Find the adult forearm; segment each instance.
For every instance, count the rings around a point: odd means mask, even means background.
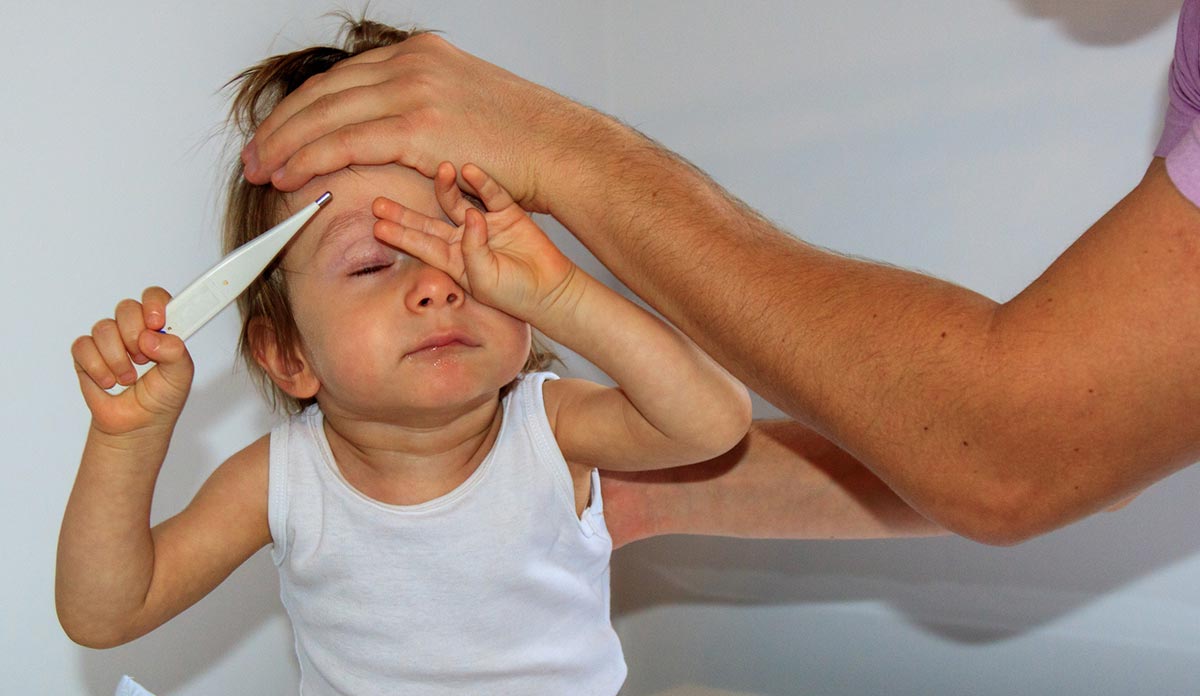
[[[929,484],[917,465],[901,463],[928,458],[938,434],[953,427],[942,414],[924,414],[929,420],[917,426],[918,414],[931,408],[930,390],[952,389],[952,372],[961,372],[964,352],[985,353],[987,332],[996,304],[970,291],[921,275],[826,253],[785,234],[732,197],[696,169],[624,127],[608,120],[592,127],[606,137],[593,139],[589,153],[560,159],[576,169],[551,176],[554,188],[546,191],[552,213],[590,248],[614,273],[750,387],[790,415],[810,425],[854,453],[893,485],[913,484],[917,505]],[[945,442],[966,440],[957,433],[943,437],[932,450],[945,449]],[[941,372],[950,380],[934,382],[923,377]],[[585,196],[584,191],[606,191],[604,196]],[[891,435],[917,432],[903,441]],[[938,429],[923,430],[932,421]]]
[[[694,167],[624,127],[598,115],[607,125],[590,129],[605,136],[591,140],[587,150],[557,159],[567,164],[544,177],[552,213],[586,244],[618,277],[759,393],[800,420],[825,425],[831,400],[843,391],[855,394],[855,408],[865,408],[860,399],[871,396],[871,386],[893,381],[886,372],[891,362],[872,362],[871,355],[933,350],[943,342],[940,334],[912,328],[911,319],[943,314],[947,330],[969,322],[966,331],[976,335],[986,327],[997,304],[963,288],[898,269],[862,262],[814,248],[785,233],[736,200]],[[585,194],[589,191],[605,191],[603,196]],[[856,364],[866,375],[854,375]]]
[[[879,538],[940,535],[946,532],[917,513],[865,467],[824,438],[794,421],[757,421],[739,446],[725,455],[697,465],[647,472],[602,472],[607,520],[617,546],[644,538],[667,534],[697,534],[754,538],[823,539]]]
[[[1064,255],[1040,281],[1003,307],[965,288],[904,270],[843,257],[810,246],[778,230],[689,165],[613,121],[598,116],[586,151],[559,158],[570,166],[552,176],[551,211],[619,277],[756,392],[851,453],[924,514],[956,532],[990,543],[1012,543],[1095,512],[1188,461],[1191,433],[1185,428],[1129,416],[1128,403],[1147,404],[1177,391],[1151,367],[1160,360],[1189,363],[1167,344],[1149,347],[1121,337],[1137,369],[1115,370],[1106,357],[1117,347],[1111,332],[1163,312],[1151,291],[1168,295],[1168,287],[1139,288],[1146,276],[1112,261],[1143,250],[1121,230],[1135,228],[1146,238],[1150,230],[1144,222],[1161,207],[1160,180],[1151,193],[1136,193],[1101,221],[1087,239]],[[1112,296],[1109,311],[1095,290],[1098,281]],[[1187,408],[1191,393],[1172,396]],[[1180,333],[1154,327],[1149,336]]]

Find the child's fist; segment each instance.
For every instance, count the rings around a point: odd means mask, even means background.
[[[176,336],[160,333],[165,321],[165,307],[171,296],[162,288],[147,288],[140,303],[131,299],[122,300],[117,306],[113,317],[102,319],[94,325],[90,334],[78,338],[72,345],[71,351],[84,399],[92,413],[94,425],[109,434],[124,434],[158,423],[171,424],[181,411],[189,391],[194,370],[191,359],[182,341]],[[146,365],[152,363],[158,365],[139,379],[135,365]],[[113,395],[106,391],[118,385],[128,387],[122,392]]]

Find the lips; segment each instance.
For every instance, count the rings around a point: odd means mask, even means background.
[[[456,330],[449,330],[433,333],[418,343],[406,353],[405,357],[428,351],[434,352],[453,347],[478,347],[479,343],[464,332]]]

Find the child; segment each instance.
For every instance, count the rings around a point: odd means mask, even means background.
[[[60,620],[73,640],[96,648],[117,645],[145,634],[203,597],[249,556],[270,543],[280,573],[281,597],[294,626],[303,693],[614,694],[623,682],[626,667],[609,618],[608,560],[611,552],[596,469],[654,468],[694,462],[718,455],[737,443],[749,425],[750,407],[744,388],[675,331],[591,278],[565,257],[502,188],[478,167],[442,164],[433,183],[398,164],[356,167],[320,177],[293,195],[245,184],[238,170],[231,179],[228,229],[262,231],[328,189],[334,198],[242,298],[243,353],[294,413],[285,422],[220,465],[185,510],[151,529],[148,522],[154,484],[191,383],[193,365],[181,341],[156,331],[164,322],[165,290],[148,288],[140,302],[126,300],[71,348],[92,423],[61,531],[55,592]],[[406,40],[407,34],[368,21],[350,25],[345,49],[315,48],[270,59],[243,74],[234,109],[251,131],[272,105],[305,80],[365,50]],[[621,386],[614,388],[522,370],[531,355],[531,325],[595,363]],[[487,211],[468,203],[455,183],[459,174]],[[132,363],[158,363],[135,384]],[[115,397],[104,390],[117,383],[132,386]]]

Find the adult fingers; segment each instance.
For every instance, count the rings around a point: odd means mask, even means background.
[[[337,75],[323,73],[310,79],[305,85],[316,85],[307,91],[302,87],[278,105],[261,125],[242,153],[245,175],[252,183],[264,183],[300,148],[344,126],[371,121],[403,112],[406,107],[405,94],[391,83],[374,66],[362,66]]]
[[[377,63],[386,61],[397,54],[405,51],[404,44],[394,44],[389,46],[384,46],[366,51],[335,63],[328,71],[331,72],[369,63]]]
[[[260,144],[296,114],[302,111],[321,98],[354,87],[377,84],[384,79],[379,68],[396,53],[396,46],[390,46],[371,50],[336,63],[327,71],[310,76],[305,82],[284,97],[258,126],[251,140]]]
[[[313,76],[274,107],[242,152],[245,177],[254,184],[264,184],[302,148],[345,126],[411,113],[440,93],[430,68],[433,63],[422,56],[443,54],[450,44],[433,34],[422,34],[401,43],[374,49],[338,62],[327,71]],[[383,160],[366,162],[354,158],[353,163],[378,164]]]
[[[269,180],[279,190],[288,192],[297,190],[315,176],[332,173],[352,164],[368,165],[398,163],[417,170],[427,177],[433,176],[437,162],[413,156],[420,148],[409,148],[414,144],[412,124],[407,116],[400,115],[343,126],[299,147],[287,160],[285,165],[269,174]]]

